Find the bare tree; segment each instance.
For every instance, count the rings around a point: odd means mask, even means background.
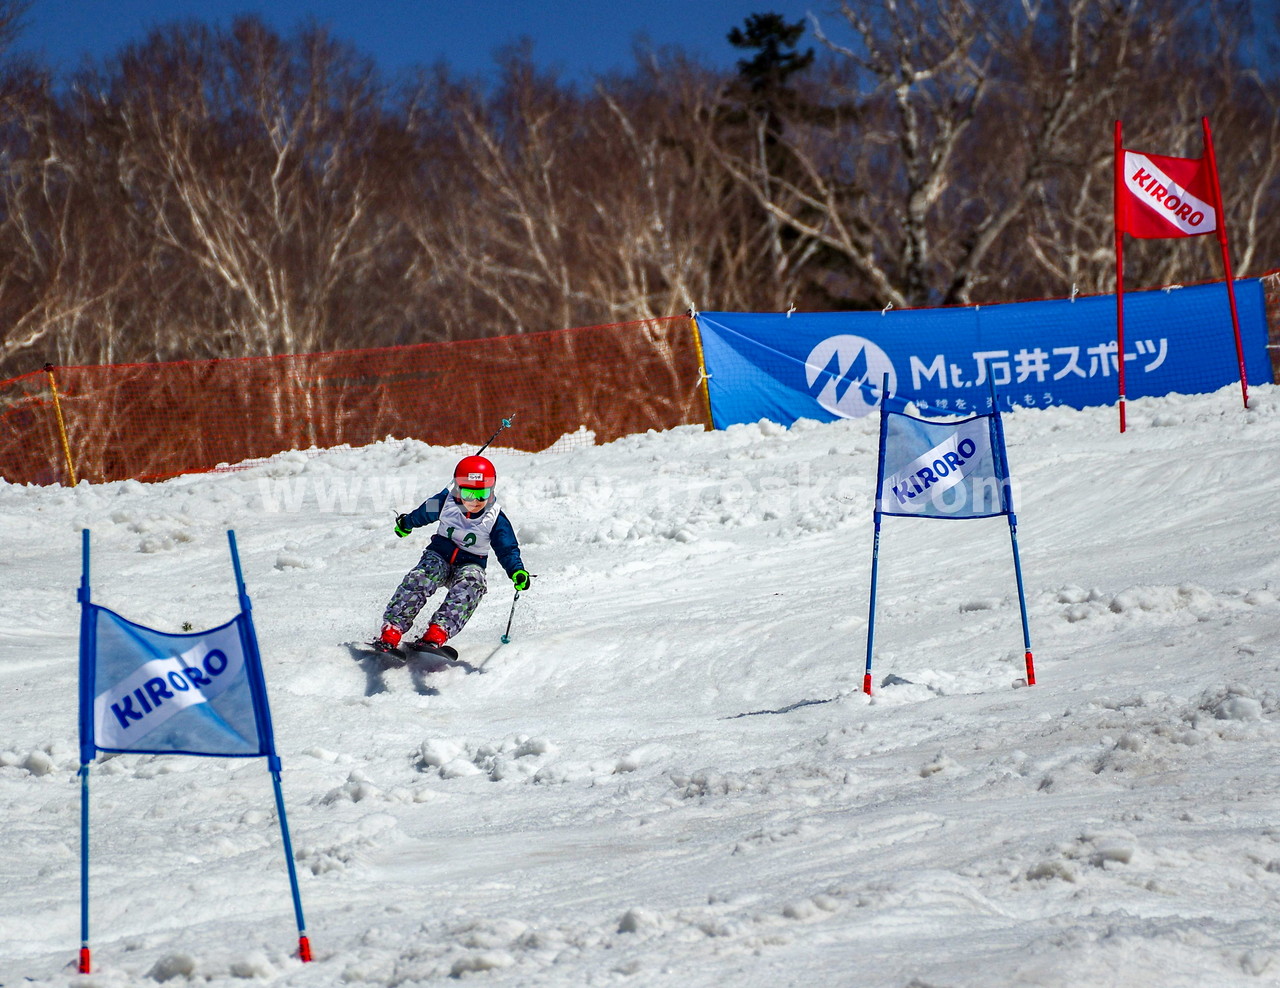
[[[712,305],[722,308],[783,308],[796,295],[798,266],[771,249],[774,232],[751,223],[759,214],[744,208],[751,204],[726,177],[705,135],[707,121],[714,119],[723,99],[722,81],[681,60],[664,63],[655,58],[646,67],[644,85],[596,89],[608,113],[592,121],[603,161],[613,162],[613,182],[596,182],[590,190],[594,223],[594,294],[606,303],[613,318],[643,318]]]
[[[202,270],[226,304],[226,324],[207,328],[251,353],[297,352],[318,347],[331,338],[332,301],[344,282],[365,263],[374,246],[362,235],[373,195],[365,155],[368,140],[378,132],[380,91],[371,66],[319,30],[309,30],[289,45],[254,18],[240,18],[225,36],[191,25],[160,32],[121,57],[120,73],[128,83],[119,102],[103,94],[102,113],[116,113],[132,147],[140,149],[133,181],[145,184],[155,204],[156,237]]]
[[[23,19],[31,6],[32,0],[0,0],[0,59],[7,55],[12,43],[21,32],[23,27]]]
[[[501,82],[488,90],[436,66],[393,90],[361,55],[314,27],[285,38],[250,16],[223,30],[183,22],[165,27],[60,87],[40,67],[4,57],[26,3],[0,0],[0,368],[16,372],[41,365],[285,353],[483,336],[654,318],[693,308],[846,308],[977,302],[1108,290],[1114,286],[1111,122],[1124,119],[1127,146],[1197,157],[1201,115],[1212,118],[1237,273],[1276,266],[1280,236],[1280,86],[1266,32],[1250,32],[1250,16],[1277,16],[1254,0],[1036,0],[981,5],[975,0],[851,0],[813,23],[820,55],[802,47],[803,25],[760,14],[732,34],[746,53],[736,72],[713,72],[676,53],[639,52],[636,69],[578,89],[538,70],[520,47],[503,55]],[[1132,286],[1207,278],[1204,240],[1134,242],[1125,255]]]
[[[823,66],[819,89],[829,102],[852,110],[815,119],[793,111],[746,143],[709,132],[722,165],[779,225],[843,262],[847,301],[898,305],[947,304],[1105,289],[1115,270],[1111,220],[1111,122],[1127,112],[1137,120],[1134,139],[1180,132],[1194,140],[1199,113],[1217,112],[1226,125],[1234,114],[1255,113],[1266,125],[1244,141],[1263,181],[1250,201],[1228,198],[1228,211],[1244,215],[1250,245],[1266,240],[1264,204],[1274,201],[1275,142],[1266,129],[1278,125],[1274,97],[1242,70],[1239,27],[1248,0],[1216,0],[1206,11],[1165,0],[1030,0],[1018,5],[977,5],[965,0],[877,0],[864,4],[842,3],[836,23],[813,23],[833,62]],[[1138,257],[1138,275],[1174,280],[1190,260],[1192,245],[1165,244],[1157,257]],[[810,265],[808,276],[831,280],[837,264]],[[767,138],[785,146],[787,157],[763,153]],[[1257,247],[1244,247],[1245,258],[1257,257]]]
[[[8,77],[4,102],[7,162],[0,180],[0,196],[4,203],[0,233],[6,260],[0,272],[0,293],[6,315],[4,338],[0,350],[9,366],[100,359],[112,356],[111,341],[118,336],[111,309],[125,284],[129,263],[103,249],[103,233],[115,226],[112,217],[118,204],[108,172],[81,119],[60,112],[47,75],[24,69]]]

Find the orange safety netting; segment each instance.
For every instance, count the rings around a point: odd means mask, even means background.
[[[696,344],[689,318],[678,317],[505,337],[354,351],[171,363],[59,367],[0,382],[0,477],[12,483],[70,483],[69,470],[58,427],[51,377],[56,383],[76,477],[96,483],[126,479],[152,480],[215,468],[292,449],[366,444],[390,437],[416,439],[436,445],[479,444],[501,420],[516,414],[513,428],[502,434],[502,446],[533,452],[585,427],[599,443],[637,432],[706,422]]]

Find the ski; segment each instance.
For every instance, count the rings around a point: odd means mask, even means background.
[[[409,658],[408,654],[401,648],[388,645],[380,640],[365,642],[351,642],[347,643],[357,659],[376,658],[384,668],[397,668],[406,664]]]
[[[391,647],[380,641],[365,642],[346,642],[356,661],[376,660],[382,669],[402,668],[411,663],[416,667],[428,673],[448,668],[460,668],[469,673],[484,671],[459,657],[457,650],[446,644],[435,649],[423,642],[412,642],[400,647]]]
[[[424,640],[420,639],[407,644],[408,648],[420,654],[433,655],[455,662],[459,661],[459,653],[455,647],[445,644],[435,646]]]

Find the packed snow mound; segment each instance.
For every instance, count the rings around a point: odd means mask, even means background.
[[[1272,788],[1280,726],[1280,389],[1256,387],[1245,411],[1235,390],[1130,402],[1128,433],[1117,434],[1115,410],[1021,410],[1005,416],[1038,685],[1013,690],[1023,671],[1021,628],[1006,520],[884,519],[872,698],[862,694],[878,428],[877,418],[648,433],[597,447],[581,436],[541,455],[494,451],[500,500],[516,527],[534,584],[515,604],[510,644],[501,644],[514,595],[499,566],[490,564],[488,599],[454,643],[473,668],[383,670],[346,647],[375,634],[383,607],[431,533],[396,538],[392,518],[443,488],[463,450],[392,439],[366,448],[288,453],[218,474],[64,489],[0,485],[0,718],[0,788],[6,836],[0,874],[0,984],[406,986],[473,980],[491,986],[856,984],[862,986],[1258,985],[1280,977],[1273,917],[1280,899],[1280,837]],[[261,644],[313,962],[301,964],[270,780],[260,760],[103,756],[91,767],[91,936],[95,974],[73,976],[79,933],[78,588],[81,529],[92,530],[94,601],[168,632],[220,625],[238,608],[225,531],[235,529]]]

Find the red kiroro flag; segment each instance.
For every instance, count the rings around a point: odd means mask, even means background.
[[[1165,238],[1194,236],[1216,232],[1218,225],[1212,172],[1208,158],[1183,158],[1144,153],[1123,149],[1116,199],[1116,228],[1136,238]]]

